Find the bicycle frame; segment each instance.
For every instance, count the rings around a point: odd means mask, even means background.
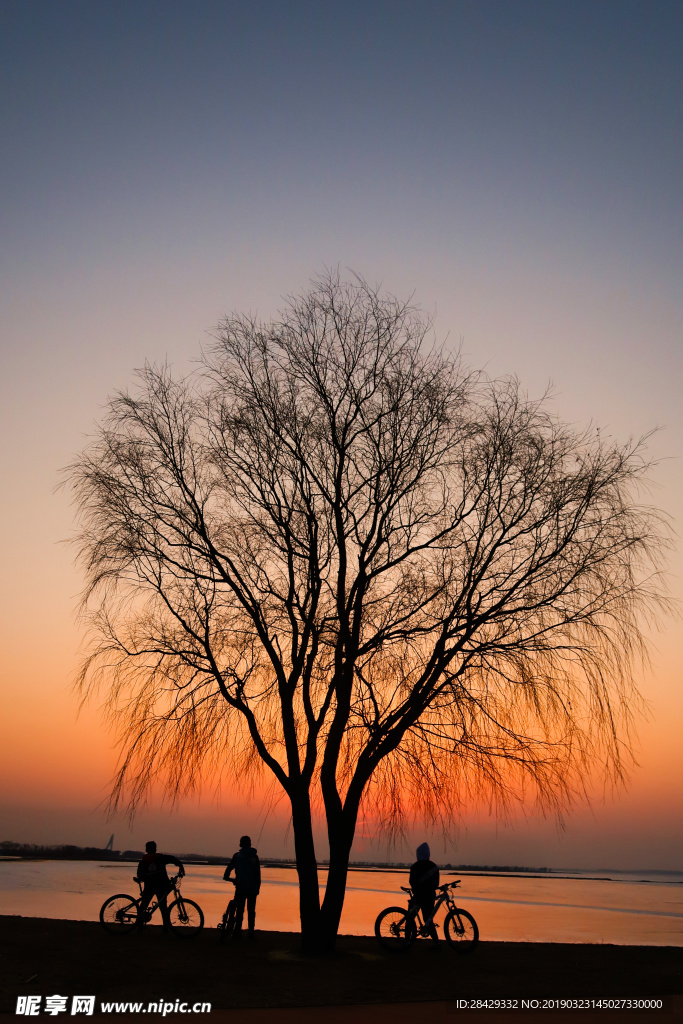
[[[172,892],[176,900],[180,905],[184,915],[184,901],[180,890],[179,875],[174,875],[168,880],[172,883],[172,888],[167,895],[167,901]],[[159,901],[155,896],[146,909],[145,914],[145,923],[149,923],[154,913],[159,907]],[[139,887],[140,898],[142,898],[143,888],[143,884],[137,876],[135,879]]]
[[[236,903],[234,893],[229,901],[221,920],[217,926],[219,933],[219,939],[222,942],[233,934],[234,924],[236,909]],[[226,879],[236,887],[237,884],[234,878]]]
[[[445,902],[447,908],[447,912],[452,912],[459,915],[459,910],[450,892],[450,888],[455,888],[458,884],[448,883],[437,890],[440,894],[435,903],[433,911],[429,919],[425,921],[420,905],[416,902],[412,889],[407,887],[401,886],[402,891],[406,892],[409,897],[409,902],[408,911],[413,921],[420,925],[418,929],[418,934],[425,935],[428,933],[428,929],[435,923],[435,916]]]

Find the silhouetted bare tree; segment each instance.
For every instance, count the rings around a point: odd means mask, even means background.
[[[465,795],[486,793],[504,801],[531,793],[546,810],[562,807],[594,763],[623,773],[631,716],[639,701],[630,668],[644,648],[639,615],[659,599],[656,560],[665,533],[657,511],[638,503],[638,484],[646,467],[641,443],[620,445],[568,427],[550,414],[546,401],[529,402],[515,380],[493,381],[464,369],[458,360],[424,344],[431,326],[414,307],[332,273],[287,305],[280,321],[267,325],[239,315],[222,321],[198,373],[176,381],[167,368],[144,368],[136,392],[115,397],[99,434],[70,469],[82,526],[78,546],[87,581],[83,599],[94,642],[79,679],[85,693],[104,685],[124,753],[113,796],[135,806],[158,779],[174,794],[186,793],[212,773],[239,780],[270,772],[291,802],[304,944],[333,947],[342,909],[350,851],[360,810],[370,800],[374,820],[390,828],[411,805],[446,817]],[[329,840],[330,874],[320,903],[313,825],[316,809],[324,812]]]

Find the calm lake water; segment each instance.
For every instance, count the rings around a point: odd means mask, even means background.
[[[482,940],[544,942],[548,941],[683,946],[683,875],[615,875],[598,878],[579,873],[572,877],[506,877],[442,872],[442,881],[459,876],[463,883],[457,891],[457,902],[476,917]],[[97,921],[101,902],[114,893],[137,894],[134,863],[118,863],[0,860],[0,914]],[[407,883],[407,872],[351,871],[340,932],[347,934],[372,935],[375,917],[385,906],[406,904],[400,886]],[[295,870],[265,867],[257,911],[257,926],[265,930],[298,931],[298,893]],[[217,925],[234,887],[222,881],[223,867],[189,864],[182,892],[203,907],[207,928]]]

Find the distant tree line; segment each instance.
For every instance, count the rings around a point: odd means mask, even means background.
[[[142,858],[144,852],[135,850],[117,851],[94,847],[82,847],[69,844],[61,845],[46,845],[19,843],[4,840],[0,845],[0,856],[33,859],[82,860],[136,861]],[[454,864],[448,863],[442,865],[442,870],[535,873],[548,873],[552,870],[546,867],[534,868],[519,866],[497,865]],[[394,862],[353,861],[349,863],[351,869],[361,869],[368,868],[390,870],[408,870],[410,863]],[[226,865],[230,859],[226,857],[197,854],[184,854],[182,858],[185,862],[199,862],[211,865]],[[261,863],[266,867],[294,867],[296,862],[285,858],[264,858]],[[326,860],[320,863],[324,867],[330,863]]]
[[[51,845],[20,843],[9,841],[0,842],[0,856],[33,859],[82,860],[137,861],[143,857],[145,851],[137,850],[127,850],[121,851],[95,847],[82,847],[71,844]],[[212,857],[195,854],[183,855],[183,859],[190,862],[195,861],[212,864],[227,864],[229,859],[225,857]]]
[[[24,858],[28,859],[138,861],[145,855],[143,850],[127,850],[121,851],[95,847],[83,847],[70,844],[46,845],[2,841],[0,845],[0,857]],[[182,855],[182,859],[187,863],[199,863],[211,865],[227,865],[231,858],[224,856],[216,856],[191,853]],[[261,861],[264,866],[283,867],[294,866],[294,862],[287,859],[270,858]]]
[[[0,855],[6,857],[13,857],[70,860],[113,860],[128,859],[127,854],[138,856],[136,851],[127,851],[123,853],[102,848],[90,847],[82,847],[70,844],[60,845],[44,845],[20,843],[5,841],[0,844]]]

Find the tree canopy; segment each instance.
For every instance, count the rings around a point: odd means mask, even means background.
[[[86,577],[83,606],[93,641],[79,679],[86,695],[103,686],[123,751],[113,796],[136,806],[155,780],[177,795],[201,785],[208,776],[250,780],[266,772],[291,802],[304,939],[333,943],[341,913],[351,843],[364,801],[377,827],[397,827],[412,808],[446,818],[472,793],[503,802],[529,793],[544,809],[560,809],[594,767],[619,777],[628,761],[630,721],[641,705],[631,670],[645,650],[641,617],[662,599],[657,563],[666,537],[661,515],[638,497],[647,465],[643,442],[619,444],[589,428],[580,432],[555,417],[547,398],[532,402],[514,379],[492,380],[430,342],[431,324],[415,306],[333,273],[319,278],[271,324],[237,314],[222,320],[195,374],[176,380],[168,367],[144,367],[133,390],[113,397],[99,432],[69,469],[80,517],[79,556]],[[326,819],[330,850],[328,884],[320,905],[312,822],[317,812]]]

